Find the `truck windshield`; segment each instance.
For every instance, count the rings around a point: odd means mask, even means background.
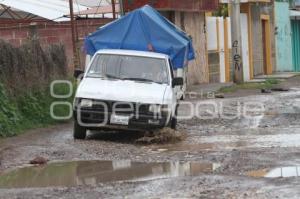
[[[168,84],[169,80],[168,70],[165,59],[145,57],[136,56],[120,55],[101,54],[97,55],[92,63],[87,75],[87,77],[100,78],[107,78],[116,79],[137,81],[146,82],[153,82],[163,84]]]

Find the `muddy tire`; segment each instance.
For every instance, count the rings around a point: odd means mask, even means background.
[[[83,127],[79,125],[77,121],[75,119],[74,124],[73,135],[74,139],[81,139],[81,140],[86,138],[86,130],[87,132],[86,128]]]
[[[169,125],[171,129],[172,129],[176,130],[177,126],[177,120],[178,108],[177,106],[175,113],[175,117],[172,118],[170,122],[170,125]]]
[[[170,125],[171,129],[172,129],[176,130],[177,124],[177,118],[172,118],[171,123],[170,121]]]

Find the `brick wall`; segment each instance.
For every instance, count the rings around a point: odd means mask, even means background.
[[[16,22],[8,22],[4,20],[0,20],[0,39],[10,42],[13,46],[17,47],[21,45],[35,32],[40,40],[42,46],[46,46],[50,44],[56,44],[60,43],[65,46],[68,64],[70,71],[72,71],[73,67],[73,55],[72,40],[70,24],[69,22],[57,23],[50,21],[35,21],[33,26],[33,22],[24,22],[20,23]],[[91,19],[87,20],[77,20],[78,33],[80,41],[81,53],[81,65],[84,65],[85,58],[85,54],[83,44],[84,37],[93,32],[99,27],[109,22],[109,19]]]

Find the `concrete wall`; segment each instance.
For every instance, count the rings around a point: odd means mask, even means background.
[[[253,52],[252,50],[253,56],[252,62],[253,64],[253,70],[254,76],[263,74],[264,72],[264,63],[263,46],[262,29],[261,16],[262,14],[271,16],[270,17],[271,43],[271,61],[274,71],[276,64],[276,55],[275,46],[274,25],[274,11],[273,3],[252,3],[250,4],[250,8],[252,19],[252,36],[253,34],[252,40]]]
[[[13,24],[0,20],[0,27],[1,25],[0,34],[0,39],[10,42],[13,46],[17,47],[23,44],[27,40],[30,35],[33,28],[36,30],[37,35],[39,38],[42,46],[46,46],[50,44],[55,44],[60,43],[64,45],[66,50],[66,54],[68,59],[68,65],[71,71],[73,68],[73,52],[70,25],[71,24],[67,22],[63,23],[57,23],[49,21],[37,22],[36,26],[32,26],[28,23],[17,23]],[[95,31],[98,27],[108,22],[109,20],[102,20],[81,20],[77,22],[78,26],[78,33],[81,40],[81,47],[83,42],[83,38],[90,33]],[[83,47],[81,50],[81,64],[84,64],[85,58],[85,53]]]
[[[287,2],[275,2],[275,22],[276,26],[275,30],[276,38],[276,71],[293,71],[292,56],[292,46],[291,39],[292,41],[291,32],[291,27],[289,11],[289,3]]]
[[[196,58],[195,60],[189,63],[188,74],[188,83],[189,85],[205,83],[209,83],[209,70],[207,62],[206,52],[206,46],[205,23],[205,13],[195,12],[183,12],[175,11],[175,24],[179,27],[186,31],[188,34],[192,36],[194,48],[195,48]]]

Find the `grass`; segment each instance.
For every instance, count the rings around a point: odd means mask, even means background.
[[[280,83],[280,81],[276,79],[269,79],[264,82],[255,83],[251,83],[235,84],[231,86],[224,87],[219,90],[220,93],[231,93],[235,92],[239,90],[246,90],[265,89],[270,89],[274,87],[276,85]]]
[[[50,113],[50,107],[53,102],[68,102],[72,103],[73,99],[73,96],[69,98],[65,99],[56,99],[51,96],[50,92],[50,88],[42,89],[29,92],[21,96],[14,97],[14,98],[8,95],[4,86],[0,84],[0,137],[7,137],[14,136],[21,133],[25,130],[36,128],[45,127],[49,125],[60,123],[65,121],[57,120],[53,119]],[[55,116],[67,116],[71,110],[66,106],[63,106],[55,106],[54,110]],[[55,94],[67,94],[69,89],[67,85],[63,84],[54,87]]]

